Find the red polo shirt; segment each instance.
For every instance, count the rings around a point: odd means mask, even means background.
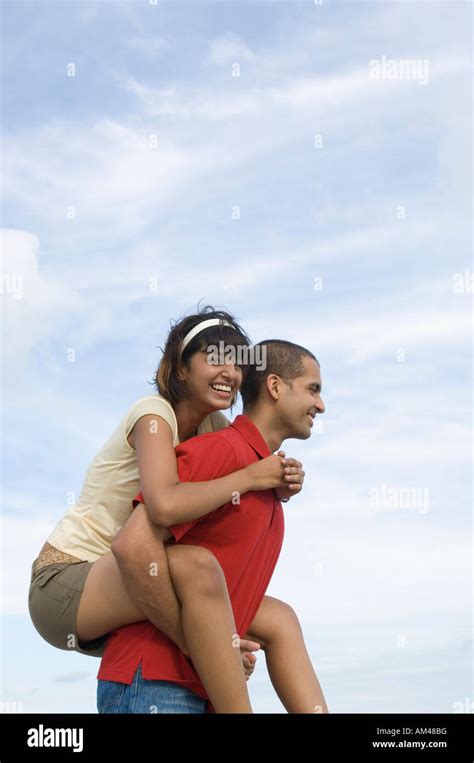
[[[214,554],[221,566],[225,576],[239,636],[243,637],[249,629],[267,589],[280,553],[284,534],[284,517],[282,507],[273,490],[246,493],[240,496],[240,503],[229,502],[201,518],[170,527],[173,538],[165,542],[204,546]],[[112,631],[107,641],[97,678],[130,684],[141,661],[144,679],[169,681],[185,686],[202,698],[207,699],[209,712],[215,711],[192,663],[171,640],[147,620]],[[243,468],[247,465],[271,454],[258,429],[246,415],[239,415],[230,426],[220,430],[191,438],[176,447],[179,480],[183,482],[212,480]],[[141,493],[133,501],[134,507],[143,500]]]

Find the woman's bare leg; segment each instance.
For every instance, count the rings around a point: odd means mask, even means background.
[[[121,626],[153,617],[153,604],[157,613],[162,610],[162,603],[157,596],[157,586],[165,573],[172,577],[172,592],[179,597],[180,625],[187,651],[206,689],[216,712],[251,712],[241,654],[236,637],[236,628],[224,575],[215,557],[208,549],[182,544],[165,547],[165,562],[158,565],[160,576],[149,576],[149,564],[158,559],[163,550],[162,540],[156,535],[160,528],[150,527],[146,511],[139,512],[138,507],[126,525],[133,533],[126,547],[130,563],[126,569],[135,576],[134,590],[141,585],[146,594],[140,604],[146,600],[151,616],[147,618],[127,592],[122,575],[123,571],[113,554],[108,553],[94,563],[86,580],[78,615],[78,633],[81,640],[91,640]],[[155,625],[164,632],[158,621]]]
[[[108,553],[94,562],[86,580],[79,607],[77,625],[79,637],[85,641],[92,640],[120,626],[143,620],[149,620],[161,631],[170,638],[186,653],[181,623],[181,606],[176,596],[170,576],[167,553],[163,540],[170,534],[167,530],[152,523],[144,506],[140,505],[133,512],[112,543],[112,553]]]
[[[252,713],[240,649],[234,639],[236,628],[226,586],[223,590],[214,580],[214,572],[209,569],[214,562],[209,562],[208,569],[202,559],[199,563],[200,573],[206,580],[200,581],[195,568],[186,561],[185,557],[194,547],[176,546],[167,548],[173,582],[175,573],[179,581],[176,585],[182,604],[182,626],[190,658],[210,698],[216,713]],[[94,573],[93,590],[93,606],[97,607],[94,631],[78,632],[82,641],[89,640],[121,626],[146,619],[127,594],[116,559],[110,552],[95,562],[87,579]],[[186,571],[189,566],[193,570],[190,576],[193,581],[192,585],[186,585]]]
[[[168,546],[168,558],[173,584],[182,605],[182,626],[187,646],[194,666],[217,713],[252,713],[241,656],[234,617],[224,573],[211,551],[207,557],[201,555],[198,568],[191,562],[185,545]]]
[[[265,653],[268,672],[276,692],[288,713],[329,713],[323,693],[306,648],[302,630],[297,615],[289,605],[273,597],[265,596],[245,638],[253,639],[260,642]]]
[[[167,548],[170,570],[174,586],[181,602],[182,627],[190,658],[217,713],[252,713],[236,631],[235,622],[223,572],[212,553],[199,555],[197,564],[193,554],[194,546],[176,545]],[[94,574],[89,593],[89,606],[97,607],[94,630],[78,632],[81,640],[89,640],[121,626],[146,619],[127,594],[116,559],[109,553],[100,558],[92,567],[87,580]]]
[[[81,641],[89,641],[99,637],[121,626],[148,619],[134,603],[128,594],[123,581],[117,561],[111,552],[100,557],[93,565],[87,577],[78,612],[77,625],[78,634]]]

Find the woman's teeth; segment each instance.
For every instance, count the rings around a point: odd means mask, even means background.
[[[217,391],[229,393],[231,392],[231,387],[227,385],[215,384],[211,384],[211,388]]]

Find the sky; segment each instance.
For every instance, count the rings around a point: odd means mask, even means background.
[[[43,641],[30,622],[26,601],[32,560],[81,487],[88,464],[136,399],[154,391],[151,383],[170,322],[206,303],[232,311],[254,340],[288,339],[309,348],[320,361],[325,410],[308,441],[286,441],[284,450],[304,463],[305,490],[286,504],[284,546],[267,593],[288,602],[296,610],[330,713],[472,712],[472,453],[471,66],[471,5],[463,2],[112,2],[3,0],[2,68],[2,485],[1,708],[29,712],[94,712],[98,659],[59,651]],[[286,712],[275,693],[261,654],[248,685],[254,712]]]

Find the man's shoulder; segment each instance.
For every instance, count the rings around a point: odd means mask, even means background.
[[[212,450],[222,448],[225,450],[235,449],[237,431],[230,425],[224,428],[214,431],[203,433],[190,438],[179,444],[176,449],[177,456],[181,451],[192,452],[190,451]]]
[[[179,444],[176,448],[176,455],[179,466],[186,462],[206,471],[210,470],[214,473],[220,472],[225,473],[241,468],[242,457],[241,450],[238,446],[239,434],[231,425],[223,429],[195,436]]]

